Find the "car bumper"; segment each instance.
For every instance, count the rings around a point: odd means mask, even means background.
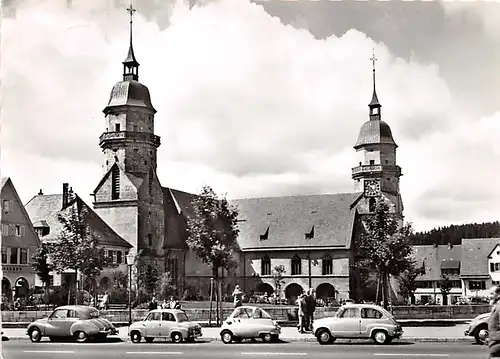
[[[464,332],[464,336],[472,336],[470,329],[466,329]]]
[[[405,331],[401,330],[399,331],[393,332],[395,333],[391,336],[394,338],[398,339],[402,337],[404,333],[404,332]]]

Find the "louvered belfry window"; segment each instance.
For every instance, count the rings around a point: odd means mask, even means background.
[[[112,195],[112,200],[119,199],[120,189],[120,176],[119,169],[116,165],[112,170],[111,176],[112,182],[112,190],[111,197]]]

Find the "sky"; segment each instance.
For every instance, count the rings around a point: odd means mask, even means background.
[[[496,2],[412,2],[277,0],[134,0],[134,50],[140,65],[140,81],[148,86],[156,110],[155,131],[163,141],[158,151],[158,174],[163,186],[197,193],[205,183],[229,198],[352,192],[351,168],[357,165],[354,147],[361,125],[367,120],[372,88],[372,50],[377,54],[377,93],[382,106],[382,117],[391,127],[398,148],[397,161],[402,168],[401,188],[406,218],[419,231],[445,225],[499,220],[500,214],[500,189],[496,182],[500,167],[500,34],[500,4]],[[88,202],[103,173],[103,156],[97,140],[105,129],[103,112],[114,84],[122,78],[122,64],[128,49],[128,0],[4,0],[1,59],[1,175],[12,179],[24,203],[38,193],[61,193],[65,181]]]

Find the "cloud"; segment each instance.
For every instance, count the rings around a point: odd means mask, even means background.
[[[352,190],[350,171],[356,163],[353,147],[362,123],[368,120],[368,106],[372,91],[370,55],[374,46],[377,56],[377,89],[383,108],[383,117],[391,126],[396,141],[400,147],[399,162],[406,174],[401,181],[408,216],[416,223],[431,223],[432,199],[425,197],[426,190],[433,190],[433,184],[419,182],[427,165],[443,177],[436,190],[450,186],[445,180],[454,176],[435,165],[451,166],[446,159],[462,149],[452,140],[448,152],[440,153],[442,141],[455,137],[455,124],[464,122],[437,65],[405,61],[394,56],[384,43],[377,43],[354,28],[339,37],[333,36],[318,40],[305,30],[297,29],[268,14],[261,5],[242,0],[213,0],[191,8],[184,2],[142,2],[134,22],[134,48],[140,64],[140,80],[149,87],[157,113],[154,131],[163,138],[158,159],[158,172],[163,185],[195,192],[205,183],[230,197],[345,192]],[[69,182],[83,195],[93,190],[100,179],[102,160],[97,138],[104,130],[103,111],[113,84],[121,79],[121,64],[126,54],[128,37],[127,14],[118,1],[73,0],[70,8],[53,1],[27,1],[17,8],[16,16],[3,21],[3,41],[2,74],[2,175],[10,175],[25,200],[41,189],[59,191],[60,183]]]

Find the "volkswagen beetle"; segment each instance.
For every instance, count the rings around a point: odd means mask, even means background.
[[[176,309],[157,309],[149,312],[147,316],[141,321],[133,323],[130,327],[129,334],[133,343],[139,343],[144,336],[146,343],[150,343],[156,338],[170,338],[173,342],[178,343],[184,340],[192,342],[197,338],[202,336],[201,326],[198,323],[189,321],[184,311]]]
[[[478,344],[487,344],[487,340],[489,335],[488,328],[488,323],[491,313],[488,312],[477,316],[473,319],[468,328],[464,333],[465,336],[473,336]]]
[[[27,329],[27,334],[32,342],[39,342],[43,336],[47,336],[51,340],[59,338],[70,337],[74,338],[77,342],[85,342],[90,338],[104,339],[109,335],[116,335],[118,331],[111,322],[106,319],[100,317],[99,312],[96,308],[79,305],[60,306],[54,310],[48,318],[40,319],[30,323]]]

